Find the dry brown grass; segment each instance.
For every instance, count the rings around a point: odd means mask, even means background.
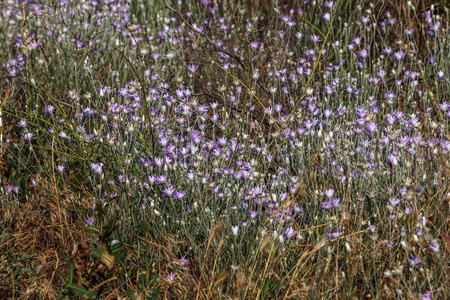
[[[40,189],[47,192],[40,196],[38,191],[31,190],[29,201],[25,204],[10,205],[1,211],[1,216],[5,223],[9,225],[9,230],[6,234],[5,242],[0,245],[1,261],[6,258],[5,253],[9,250],[15,248],[11,253],[12,257],[31,257],[23,263],[22,268],[37,269],[31,276],[25,276],[18,280],[17,285],[14,292],[10,286],[0,282],[0,298],[5,299],[12,297],[18,299],[32,299],[38,293],[46,299],[56,298],[55,292],[61,283],[56,273],[64,274],[67,270],[66,262],[62,259],[61,254],[71,255],[75,244],[88,243],[88,235],[79,227],[79,221],[64,208],[71,206],[71,197],[76,197],[67,192],[54,189],[49,181],[41,180]],[[8,265],[3,264],[0,268],[0,273],[4,274],[13,271]]]

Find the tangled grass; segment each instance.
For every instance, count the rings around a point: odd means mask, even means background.
[[[449,84],[450,60],[448,9],[443,3],[426,1],[280,1],[157,1],[149,0],[47,1],[9,0],[0,5],[0,72],[0,206],[1,214],[0,299],[72,299],[77,298],[126,299],[450,299],[449,254],[450,231],[449,206],[450,111]]]

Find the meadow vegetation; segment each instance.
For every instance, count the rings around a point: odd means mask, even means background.
[[[0,3],[0,299],[446,299],[450,299],[450,176],[449,93],[450,51],[449,10],[443,3],[423,0],[342,1],[308,0],[77,0],[7,0]]]

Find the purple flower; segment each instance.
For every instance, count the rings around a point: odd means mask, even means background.
[[[56,108],[52,105],[47,105],[44,109],[44,113],[47,115],[53,115],[53,114],[56,110]]]
[[[370,20],[370,18],[363,16],[360,18],[360,20],[363,24],[367,24]]]
[[[412,256],[411,259],[407,259],[408,263],[410,267],[414,267],[422,263],[422,259],[421,261],[418,257]]]
[[[241,226],[245,227],[250,223],[247,221],[242,221],[240,222]]]
[[[174,272],[171,272],[168,276],[167,274],[167,279],[171,282],[175,281],[178,277],[177,276]]]
[[[196,65],[189,65],[188,64],[187,69],[189,73],[193,73],[197,72],[198,68],[198,66]]]
[[[396,243],[392,241],[387,241],[389,242],[385,242],[385,246],[389,248],[394,246]]]
[[[310,41],[311,41],[316,44],[321,42],[322,41],[319,36],[313,34],[313,35],[310,36]]]
[[[363,49],[364,50],[359,51],[359,57],[364,59],[368,57],[369,56],[369,52],[367,50]]]
[[[174,195],[175,189],[173,187],[169,186],[167,187],[163,190],[163,194],[168,197],[172,197]]]
[[[283,236],[290,239],[296,237],[296,235],[297,235],[292,227],[289,227],[284,231]]]
[[[178,200],[183,200],[185,198],[186,194],[186,192],[184,191],[177,191],[176,193],[175,191],[174,198]]]
[[[85,226],[92,226],[95,220],[93,217],[89,217],[88,219],[85,219]]]
[[[329,189],[324,191],[324,196],[328,198],[332,198],[335,194],[335,191],[333,189]]]
[[[398,61],[403,60],[405,56],[405,53],[402,51],[397,51],[399,52],[395,52],[393,56],[394,59]]]
[[[333,112],[330,110],[326,109],[323,113],[325,118],[328,118],[333,115]]]
[[[398,189],[398,193],[402,196],[407,193],[407,188],[403,187],[403,188]]]
[[[333,94],[334,92],[334,88],[332,86],[328,85],[327,84],[324,88],[324,92],[329,95]]]
[[[158,142],[159,145],[163,147],[166,147],[168,145],[169,141],[169,139],[165,137],[161,137]]]
[[[191,138],[192,140],[195,144],[199,144],[203,139],[203,137],[202,137],[200,132],[195,130],[191,134]]]
[[[161,185],[167,183],[167,176],[165,175],[161,175],[157,177],[157,182],[156,180],[157,185]]]
[[[154,164],[156,167],[160,167],[164,166],[165,162],[166,161],[162,158],[158,158],[160,157],[156,158],[155,159]]]
[[[331,240],[332,239],[337,239],[342,236],[343,233],[338,230],[327,234],[327,238]]]
[[[395,115],[394,117],[392,114],[389,114],[388,116],[387,114],[386,121],[389,125],[393,125],[396,121]]]
[[[26,128],[28,124],[27,121],[22,119],[22,120],[19,121],[17,125],[19,128],[24,129]]]
[[[103,174],[103,168],[104,164],[102,163],[92,163],[91,162],[90,167],[94,172],[96,175],[100,175]]]
[[[157,180],[157,176],[155,175],[150,175],[152,176],[148,176],[148,181],[152,186]]]
[[[255,219],[259,217],[260,214],[258,212],[254,211],[250,211],[249,210],[248,215],[251,219]]]
[[[62,131],[58,134],[59,137],[64,139],[67,138],[68,138],[68,136],[66,132]]]
[[[186,174],[185,177],[190,181],[194,179],[195,177],[195,173],[189,172],[191,173]]]
[[[422,300],[431,300],[431,292],[428,292],[424,294],[423,293]]]
[[[335,5],[333,1],[329,1],[325,2],[324,6],[327,8],[335,8],[336,5]]]
[[[190,261],[189,259],[188,259],[184,256],[180,258],[180,262],[184,267],[185,265],[185,267],[189,265]]]
[[[57,172],[62,173],[64,172],[65,166],[63,165],[59,165],[55,168]]]
[[[429,247],[430,250],[434,253],[438,253],[440,248],[440,244],[437,242],[433,242],[435,243],[432,243]]]
[[[146,160],[143,156],[141,159],[140,157],[140,162],[143,167],[148,168],[152,165],[152,163],[150,159]]]
[[[260,47],[259,46],[258,42],[251,42],[249,46],[252,50],[256,50]]]
[[[437,78],[440,82],[441,81],[445,80],[447,76],[444,75],[446,74],[442,71],[438,71],[437,74]]]
[[[303,213],[303,208],[297,205],[294,205],[293,208],[294,212],[297,213]]]
[[[398,206],[396,205],[400,204],[400,200],[395,198],[389,198],[389,204],[392,206]]]
[[[377,72],[376,75],[381,78],[384,78],[387,74],[387,72],[383,70],[381,70]]]
[[[388,24],[392,26],[397,22],[397,19],[395,18],[391,18],[388,20]]]
[[[32,142],[30,141],[34,138],[34,134],[31,132],[25,132],[23,136],[25,141],[28,142]]]
[[[396,166],[398,165],[399,161],[398,162],[398,157],[397,157],[392,154],[390,154],[387,158],[388,161],[391,165]]]
[[[390,46],[386,47],[384,50],[383,48],[383,52],[385,55],[389,55],[388,56],[392,54],[393,52],[392,48]]]
[[[366,131],[365,131],[367,135],[371,135],[377,132],[378,130],[378,125],[376,123],[372,122],[365,126]]]
[[[19,192],[19,188],[20,187],[16,186],[7,185],[6,187],[6,191],[9,192],[13,192],[17,193]]]
[[[324,210],[328,210],[332,209],[333,206],[332,205],[331,201],[325,201],[327,202],[323,202],[320,207],[320,208]]]
[[[407,29],[405,30],[405,34],[408,36],[412,36],[413,35],[415,30],[412,28]]]
[[[334,198],[334,199],[330,201],[333,207],[339,207],[341,203],[341,202],[340,198]]]
[[[394,102],[396,98],[396,94],[394,93],[389,91],[384,94],[384,99],[389,103],[393,103],[393,100]]]

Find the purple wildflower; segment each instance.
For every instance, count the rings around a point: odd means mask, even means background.
[[[251,50],[256,50],[260,47],[259,46],[258,42],[251,42],[249,46]]]
[[[96,175],[100,175],[103,174],[103,168],[104,164],[102,163],[92,163],[91,162],[90,167],[94,172]]]
[[[249,210],[248,215],[251,219],[255,219],[259,217],[260,214],[258,212],[254,211],[250,211]]]
[[[311,41],[316,44],[321,42],[322,41],[319,36],[313,34],[313,35],[310,36],[310,41]]]
[[[289,227],[284,231],[283,236],[289,239],[293,239],[292,238],[296,237],[296,235],[297,235],[292,227]]]
[[[338,230],[327,234],[327,238],[331,240],[332,239],[337,239],[342,236],[343,233]]]
[[[173,196],[175,192],[175,188],[171,187],[173,186],[168,186],[163,190],[163,194],[168,197],[172,197]]]
[[[34,134],[31,132],[25,132],[23,136],[25,141],[28,142],[32,142],[30,141],[34,138]]]
[[[95,220],[93,217],[89,217],[88,219],[85,219],[85,226],[92,226]]]
[[[47,105],[44,109],[44,113],[47,115],[53,115],[53,114],[56,110],[56,108],[52,105]]]
[[[26,128],[28,124],[26,120],[23,119],[19,121],[17,125],[19,128],[24,129]]]
[[[191,261],[184,256],[183,255],[180,259],[180,263],[185,267],[189,265],[190,262]]]
[[[398,61],[400,61],[404,59],[405,55],[406,54],[402,51],[397,51],[399,52],[395,52],[393,56],[394,59]]]
[[[335,191],[333,189],[329,189],[324,191],[324,196],[328,198],[332,198],[335,194]]]
[[[389,204],[392,206],[398,206],[396,205],[400,204],[400,200],[395,198],[389,198]]]
[[[440,248],[440,244],[437,242],[433,242],[429,247],[430,250],[434,253],[438,253]]]
[[[424,300],[431,300],[431,292],[427,292],[424,294],[423,295],[421,299]]]
[[[409,259],[407,259],[408,263],[410,267],[414,267],[421,264],[422,262],[423,261],[418,258],[419,257],[413,256]]]
[[[167,279],[171,282],[175,281],[178,277],[177,276],[174,272],[171,272],[168,276],[167,274]]]
[[[57,172],[62,173],[64,172],[65,168],[65,166],[63,165],[59,165],[55,168]]]

